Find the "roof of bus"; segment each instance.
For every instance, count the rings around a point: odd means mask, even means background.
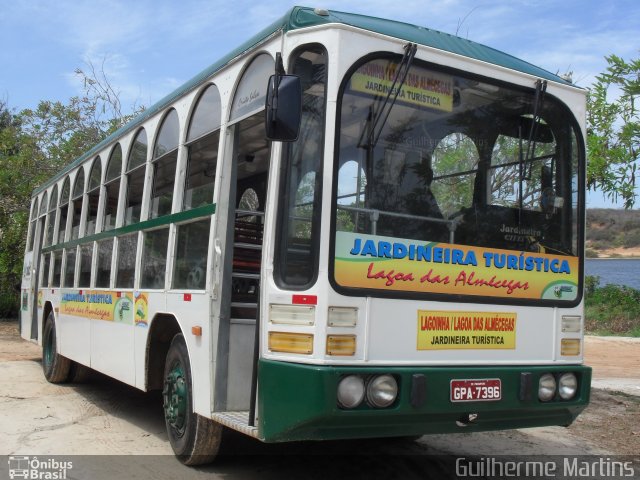
[[[343,24],[427,46],[504,67],[563,84],[570,85],[566,80],[543,69],[503,52],[463,38],[422,27],[401,22],[362,15],[343,12],[322,10],[305,7],[293,7],[282,17],[224,56],[179,88],[156,103],[61,170],[57,175],[34,191],[34,195],[39,193],[86,160],[92,157],[109,144],[126,133],[140,126],[146,120],[167,107],[177,99],[195,88],[235,58],[259,44],[276,33],[296,30],[331,23]]]

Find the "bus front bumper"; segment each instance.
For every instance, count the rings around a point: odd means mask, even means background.
[[[320,366],[261,360],[259,364],[259,437],[267,442],[410,436],[437,433],[471,432],[557,425],[568,426],[589,403],[592,368],[580,365],[449,367],[368,367]],[[398,383],[398,398],[389,408],[372,408],[365,402],[353,409],[340,408],[337,401],[337,389],[340,379],[353,373],[368,378],[382,374],[392,374]],[[501,386],[501,400],[453,402],[451,398],[451,380],[499,379]],[[554,399],[544,402],[538,399],[538,384],[541,376],[548,373],[556,377],[567,372],[574,373],[578,381],[578,390],[571,400],[562,400],[557,394]]]

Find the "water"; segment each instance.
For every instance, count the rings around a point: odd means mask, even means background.
[[[585,259],[585,275],[600,276],[600,285],[612,284],[625,285],[636,289],[640,289],[640,259]]]

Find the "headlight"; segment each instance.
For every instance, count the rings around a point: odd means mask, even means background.
[[[357,407],[363,400],[365,393],[364,381],[361,376],[353,375],[349,375],[341,379],[338,385],[337,394],[337,399],[340,406],[349,409]]]
[[[396,399],[398,391],[397,383],[395,379],[392,375],[385,374],[372,378],[367,386],[367,401],[372,407],[383,408],[390,406]]]
[[[577,391],[577,386],[578,384],[576,376],[572,373],[566,373],[561,375],[558,382],[558,388],[559,396],[564,400],[568,400],[574,397]]]
[[[551,400],[555,396],[556,390],[556,383],[555,378],[552,374],[548,373],[541,376],[539,382],[539,386],[538,395],[540,400],[544,402]]]

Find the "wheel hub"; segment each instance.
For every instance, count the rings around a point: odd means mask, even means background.
[[[180,365],[176,364],[167,376],[165,380],[163,391],[163,400],[165,416],[168,424],[180,434],[184,432],[188,396],[186,382],[184,377],[184,373]]]

